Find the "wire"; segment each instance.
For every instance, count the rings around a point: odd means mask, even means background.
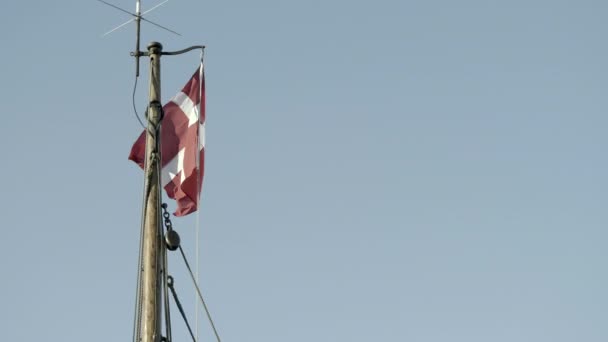
[[[141,338],[140,334],[141,322],[141,318],[142,304],[141,300],[142,294],[141,283],[141,279],[143,259],[143,251],[144,233],[145,225],[144,227],[145,209],[146,205],[145,198],[146,195],[148,182],[147,177],[144,177],[143,183],[142,198],[144,198],[142,202],[141,217],[140,222],[140,239],[137,272],[136,289],[136,293],[135,310],[133,324],[133,342],[139,342]],[[137,77],[136,80],[137,83]]]
[[[200,198],[200,194],[197,198],[196,225],[195,223],[195,260],[196,282],[198,283],[200,279],[199,265],[200,245],[200,208],[199,204]],[[198,299],[195,292],[195,324],[196,338],[198,342],[199,336],[199,325],[198,321],[199,311],[199,304]],[[197,150],[197,192],[199,188],[200,188],[198,184],[200,180],[200,165],[199,158],[200,154]],[[198,147],[198,140],[197,145]]]
[[[135,116],[139,122],[143,129],[144,128],[145,129],[146,128],[137,111],[136,107],[136,103],[135,98],[138,80],[138,79],[137,75],[135,78],[132,95],[132,104]]]
[[[182,36],[181,34],[177,32],[166,27],[156,23],[145,18],[140,16],[139,18],[142,20],[147,22],[153,25],[170,32],[176,35],[181,36]]]
[[[136,297],[134,314],[133,325],[133,335],[132,333],[133,342],[138,342],[140,338],[141,312],[141,288],[142,256],[143,240],[144,239],[140,238],[140,244],[138,260],[138,264],[136,286]],[[142,221],[141,228],[142,232],[139,234],[143,236],[143,220]]]
[[[214,323],[211,317],[210,313],[206,304],[203,297],[199,287],[195,279],[194,275],[190,266],[188,262],[185,254],[181,246],[180,244],[179,249],[186,266],[193,281],[201,302],[204,308],[209,321],[213,331],[215,335],[218,342],[222,342],[217,331]]]
[[[164,302],[165,326],[165,337],[167,342],[172,342],[172,331],[170,309],[168,293],[169,279],[170,277],[168,273],[168,266],[167,249],[163,242],[161,248],[160,248],[162,256],[162,274],[163,272],[162,282]],[[161,223],[161,236],[165,236],[163,225]],[[172,285],[172,279],[171,282]]]
[[[202,97],[203,71],[204,49],[201,49],[200,57],[201,63],[199,67],[199,81],[198,98],[199,106],[198,110],[196,142],[196,167],[197,173],[196,177],[197,185],[197,192],[199,192],[201,188],[201,177],[200,156],[201,144],[200,140],[201,120],[201,113],[203,113],[204,108],[201,107],[204,106]],[[196,205],[197,209],[196,214],[195,235],[196,233],[195,244],[195,264],[196,282],[200,282],[200,268],[199,264],[200,256],[200,199],[200,192],[196,198]],[[199,336],[198,313],[199,306],[198,299],[195,293],[195,324],[197,341]]]
[[[196,338],[195,337],[188,321],[186,315],[180,302],[175,289],[174,286],[173,278],[170,276],[168,276],[168,284],[169,288],[171,291],[177,307],[180,312],[185,323],[194,342],[196,342]]]
[[[135,16],[134,14],[126,10],[112,4],[102,0],[96,0],[103,3],[118,10],[133,16]]]

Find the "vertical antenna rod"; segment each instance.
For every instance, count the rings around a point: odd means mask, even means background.
[[[162,109],[160,99],[160,59],[162,52],[162,45],[157,42],[153,42],[148,45],[148,55],[150,59],[150,80],[148,118],[148,126],[146,130],[145,177],[144,206],[143,260],[142,265],[142,292],[141,313],[140,342],[161,342],[161,336],[161,274],[161,253],[160,248],[165,248],[162,244],[161,227],[161,213],[160,209],[161,199],[160,172],[161,168],[160,129],[162,117]]]
[[[136,63],[136,77],[139,77],[139,68],[140,46],[140,33],[141,15],[141,11],[140,0],[136,0],[136,14],[135,18],[136,24],[136,46],[134,54],[135,55]]]

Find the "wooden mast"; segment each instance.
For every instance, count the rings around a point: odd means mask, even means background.
[[[150,76],[149,103],[147,119],[145,164],[144,219],[141,290],[141,322],[139,334],[142,342],[159,342],[161,338],[161,307],[162,253],[160,249],[165,247],[162,245],[161,197],[160,172],[161,168],[160,141],[160,125],[162,118],[162,108],[160,100],[160,58],[162,51],[162,44],[153,42],[148,45],[148,55],[150,59]]]
[[[166,268],[166,247],[163,235],[161,203],[162,202],[160,132],[163,113],[161,101],[161,83],[160,60],[161,55],[179,55],[197,49],[205,49],[202,45],[192,46],[182,50],[170,52],[163,52],[161,43],[151,42],[148,46],[148,52],[140,51],[140,27],[142,19],[164,30],[180,35],[176,32],[142,17],[142,15],[162,5],[165,1],[142,13],[141,8],[141,0],[136,0],[136,11],[133,13],[103,0],[96,0],[109,6],[133,16],[134,18],[105,33],[110,33],[132,21],[136,22],[136,49],[130,54],[136,59],[136,82],[139,75],[139,58],[146,56],[150,58],[149,106],[146,113],[147,123],[145,130],[144,189],[142,227],[138,273],[134,330],[134,342],[152,342],[171,341],[169,310],[167,290],[169,279]],[[162,326],[161,314],[164,305],[165,312],[167,336],[162,336],[161,330]],[[179,237],[176,242],[172,241],[175,246],[179,246]],[[168,236],[168,240],[175,240],[175,236]]]

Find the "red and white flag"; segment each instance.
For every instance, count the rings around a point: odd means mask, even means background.
[[[202,185],[204,160],[205,130],[205,89],[203,69],[203,63],[184,87],[181,92],[176,95],[163,107],[164,115],[161,125],[161,185],[166,191],[168,196],[177,202],[176,216],[184,216],[197,210],[199,197]],[[133,145],[129,158],[143,168],[145,160],[145,130]]]

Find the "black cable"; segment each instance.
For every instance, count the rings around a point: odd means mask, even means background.
[[[136,104],[135,99],[136,92],[138,80],[138,79],[137,75],[135,78],[132,95],[132,104],[134,112],[135,115],[141,126],[145,129],[145,126],[143,122],[140,118],[136,108]]]
[[[176,304],[185,323],[193,340],[193,342],[196,342],[196,339],[188,321],[180,301],[177,295],[175,288],[174,289],[173,278],[170,276],[168,276],[168,284],[169,288],[171,291]]]

